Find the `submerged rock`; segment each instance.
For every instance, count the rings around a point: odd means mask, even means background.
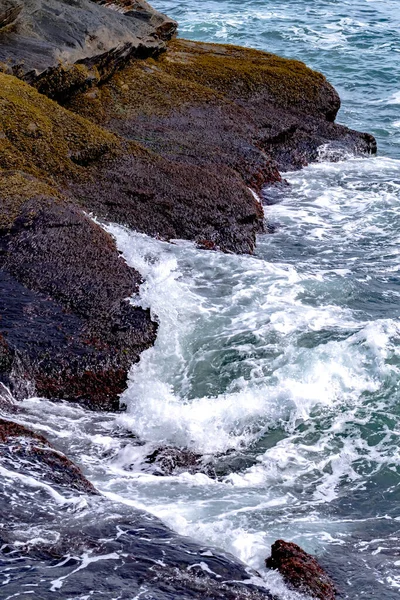
[[[282,540],[278,540],[271,546],[271,555],[266,561],[266,567],[279,571],[287,584],[314,598],[322,600],[334,600],[336,597],[336,589],[333,582],[314,557],[304,551],[296,544]]]
[[[6,419],[0,418],[0,456],[1,466],[8,471],[2,473],[2,477],[7,477],[8,473],[17,472],[19,478],[25,476],[29,478],[33,476],[40,482],[59,485],[75,491],[91,494],[98,493],[92,484],[88,481],[79,468],[62,453],[58,451],[47,441],[45,437],[34,432],[22,425]]]
[[[166,447],[162,447],[155,450],[145,458],[144,462],[146,466],[142,470],[150,471],[154,474],[159,475],[176,475],[180,473],[187,472],[192,474],[199,473],[203,473],[211,477],[216,477],[214,466],[202,455],[194,452],[186,448]]]

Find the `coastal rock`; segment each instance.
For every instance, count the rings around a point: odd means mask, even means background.
[[[0,0],[0,6],[0,62],[6,72],[11,73],[38,87],[40,91],[52,97],[62,98],[75,90],[104,80],[134,56],[145,57],[154,55],[165,49],[165,41],[173,35],[177,24],[143,2],[125,2],[118,0],[112,3],[92,0],[26,0],[19,2],[12,0]]]
[[[32,431],[20,424],[0,417],[0,459],[2,468],[9,469],[11,473],[16,470],[20,476],[30,477],[35,476],[40,482],[60,485],[81,493],[96,494],[98,493],[92,484],[88,481],[79,468],[75,465],[62,453],[58,451],[47,441],[45,437]],[[3,477],[8,474],[3,473]]]
[[[266,561],[267,568],[278,570],[280,572],[287,584],[314,598],[322,600],[334,600],[336,597],[336,589],[331,579],[318,563],[314,557],[304,551],[296,544],[282,540],[277,540],[271,547],[271,555]]]
[[[82,211],[164,240],[187,239],[204,248],[228,252],[253,253],[257,234],[265,229],[260,197],[263,186],[283,181],[278,169],[297,168],[318,157],[318,149],[332,142],[356,152],[374,152],[374,138],[334,124],[340,102],[337,94],[324,77],[300,63],[251,49],[170,39],[177,24],[152,9],[144,0],[27,0],[21,4],[14,0],[0,0],[0,59],[6,72],[0,74],[0,275],[3,285],[0,294],[0,379],[18,399],[34,392],[48,397],[78,400],[96,408],[116,408],[130,367],[154,341],[157,329],[148,312],[132,306],[127,299],[138,292],[141,276],[122,261],[110,236]],[[131,60],[134,56],[151,57],[144,60]]]
[[[323,75],[311,70],[299,61],[286,59],[264,52],[235,46],[203,43],[179,39],[169,42],[167,52],[154,59],[133,62],[118,73],[95,94],[81,94],[70,100],[68,107],[125,138],[137,141],[166,158],[188,165],[192,164],[206,168],[216,165],[225,173],[232,168],[251,187],[257,191],[263,185],[280,181],[279,170],[297,169],[318,158],[318,149],[331,141],[338,142],[350,152],[371,154],[376,151],[376,143],[372,136],[354,131],[334,123],[340,104],[339,96]]]
[[[0,73],[0,168],[24,171],[53,184],[57,176],[57,188],[70,197],[71,202],[104,219],[121,223],[153,236],[165,239],[184,238],[196,241],[207,239],[223,250],[248,253],[253,251],[256,233],[263,229],[263,210],[259,201],[248,188],[247,184],[236,170],[218,162],[205,165],[185,164],[162,156],[127,138],[115,135],[87,119],[70,112],[15,78]],[[274,180],[281,177],[274,166],[271,176],[270,162],[266,155],[258,152],[262,164],[257,164],[256,177],[260,182],[270,176]],[[241,164],[246,165],[245,156],[241,156]]]
[[[176,475],[180,473],[187,472],[192,474],[199,473],[203,473],[215,479],[216,474],[212,464],[208,463],[203,455],[194,452],[186,448],[168,447],[162,447],[156,449],[146,457],[144,462],[146,466],[141,470],[149,471],[156,475]]]
[[[46,397],[79,400],[89,406],[104,409],[117,407],[119,394],[125,389],[127,372],[132,363],[138,360],[141,352],[154,342],[157,326],[152,322],[148,311],[131,306],[126,299],[136,293],[141,280],[139,274],[128,266],[119,255],[111,238],[102,228],[57,194],[52,195],[52,190],[28,175],[8,171],[0,180],[0,196],[3,208],[3,227],[0,233],[0,280],[0,333],[2,337],[3,358],[1,362],[2,380],[9,385],[17,397],[25,396],[26,389],[19,387],[21,379],[31,383],[35,392]]]

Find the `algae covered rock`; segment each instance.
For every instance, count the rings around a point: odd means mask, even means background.
[[[94,93],[81,94],[71,99],[68,105],[71,109],[123,136],[138,141],[152,150],[172,160],[204,166],[228,167],[239,173],[248,185],[256,189],[279,180],[278,168],[285,170],[300,167],[317,158],[319,147],[332,141],[352,152],[371,153],[377,150],[373,137],[333,123],[340,105],[339,96],[323,75],[310,69],[299,61],[285,59],[269,53],[235,46],[195,42],[180,39],[169,42],[167,51],[155,59],[132,62]]]
[[[40,94],[33,88],[14,77],[0,73],[0,168],[23,170],[37,176],[58,177],[64,174],[70,176],[84,172],[83,166],[97,159],[105,153],[115,151],[119,144],[116,137],[77,115],[70,113],[46,97]]]
[[[163,156],[161,152],[146,150],[143,145],[132,141],[129,133],[116,135],[90,120],[69,111],[37,92],[31,87],[8,75],[0,74],[0,158],[0,166],[4,169],[18,169],[52,182],[77,204],[105,219],[118,222],[148,234],[165,239],[182,238],[198,241],[206,239],[225,251],[253,252],[256,233],[263,229],[263,213],[261,205],[248,188],[250,180],[255,185],[266,179],[280,180],[279,173],[265,154],[249,147],[247,141],[243,140],[237,160],[243,165],[247,165],[245,157],[254,153],[254,161],[242,168],[248,170],[249,174],[245,181],[234,165],[218,160],[215,165],[209,160],[206,165],[201,165],[199,148],[199,163],[184,164],[173,156]],[[135,122],[129,121],[130,128],[135,128]]]
[[[111,408],[118,405],[118,396],[125,389],[127,373],[131,364],[139,359],[140,353],[151,345],[155,339],[156,325],[151,321],[149,312],[130,305],[127,299],[137,292],[141,279],[138,273],[127,266],[118,253],[110,236],[55,190],[30,176],[17,172],[0,173],[0,197],[2,204],[2,227],[0,233],[0,316],[0,332],[3,342],[3,357],[1,361],[1,379],[20,397],[35,392],[46,397],[78,400],[94,408]]]
[[[140,275],[123,263],[110,236],[84,213],[91,213],[105,221],[112,221],[164,240],[183,238],[197,243],[201,248],[252,254],[258,233],[264,231],[264,211],[259,199],[264,185],[282,181],[279,169],[298,168],[317,157],[320,146],[332,144],[357,152],[374,152],[375,139],[333,123],[341,101],[324,76],[307,68],[302,62],[283,59],[268,53],[237,47],[170,39],[177,25],[141,0],[0,0],[0,133],[0,275],[3,286],[0,297],[0,380],[10,386],[19,398],[33,391],[48,397],[78,400],[100,408],[116,407],[126,383],[128,369],[154,341],[157,329],[148,312],[132,306],[126,299],[139,291]]]
[[[307,553],[296,544],[282,540],[278,540],[271,546],[271,555],[266,561],[266,567],[279,571],[288,585],[312,597],[322,600],[335,600],[336,596],[336,589],[331,579],[314,557]]]
[[[333,140],[339,142],[351,152],[366,154],[376,152],[376,142],[371,135],[357,132],[334,123],[340,104],[340,99],[336,91],[321,73],[312,70],[300,61],[286,59],[267,52],[234,46],[175,40],[169,46],[169,52],[160,58],[163,71],[174,77],[199,84],[219,94],[244,109],[246,116],[238,114],[238,119],[252,122],[254,129],[254,143],[276,161],[280,169],[284,170],[300,168],[317,158],[319,147]]]

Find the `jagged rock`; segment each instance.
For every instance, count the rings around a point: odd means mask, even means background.
[[[0,15],[0,30],[12,24],[16,19],[20,13],[23,7],[22,3],[14,0],[3,0],[1,4]]]
[[[98,493],[92,484],[88,481],[79,468],[75,465],[62,453],[58,451],[47,441],[45,437],[32,431],[20,424],[0,417],[0,458],[2,467],[13,471],[17,470],[19,474],[30,477],[34,475],[39,481],[64,486],[70,489],[85,493],[94,494]]]
[[[194,452],[186,448],[166,447],[162,447],[156,449],[144,459],[145,466],[143,470],[150,471],[154,474],[159,475],[176,475],[183,472],[188,472],[193,474],[198,473],[204,473],[211,477],[215,477],[215,470],[212,464],[208,462],[203,455]]]
[[[336,596],[336,589],[334,584],[330,578],[314,557],[304,551],[296,544],[282,540],[277,540],[271,547],[271,555],[266,561],[267,568],[278,570],[280,572],[287,584],[314,598],[322,600],[335,600]]]
[[[56,98],[64,97],[78,88],[87,87],[108,77],[131,58],[152,56],[165,49],[165,41],[175,33],[177,24],[143,2],[126,3],[119,0],[113,3],[84,0],[25,0],[21,3],[10,0],[0,0],[0,62],[6,72],[11,72],[26,81],[37,86],[40,91]],[[124,11],[111,9],[129,4]]]
[[[119,255],[111,238],[103,229],[49,188],[32,177],[18,173],[9,172],[0,178],[0,197],[2,201],[2,229],[0,233],[0,336],[0,375],[3,382],[9,385],[17,398],[26,395],[27,389],[20,386],[21,380],[32,383],[35,392],[46,397],[78,400],[93,408],[109,409],[118,406],[118,395],[125,389],[127,373],[132,363],[138,360],[141,352],[154,342],[157,326],[152,322],[148,311],[131,306],[126,299],[137,291],[141,279],[138,273],[129,267]]]

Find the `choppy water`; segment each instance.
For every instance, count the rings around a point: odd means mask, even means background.
[[[291,186],[268,192],[267,218],[278,226],[275,234],[260,237],[255,257],[225,255],[198,250],[188,243],[166,244],[114,226],[110,228],[127,260],[147,277],[139,301],[160,317],[159,340],[132,370],[131,383],[123,398],[128,410],[120,415],[89,416],[82,410],[31,398],[25,404],[29,414],[21,419],[41,429],[83,467],[95,485],[107,495],[108,510],[118,512],[121,505],[147,509],[178,532],[192,536],[208,547],[223,547],[259,571],[270,589],[286,594],[277,578],[263,569],[270,543],[279,537],[298,542],[308,551],[316,553],[336,578],[346,599],[397,599],[400,589],[400,167],[399,155],[400,135],[400,5],[391,0],[229,1],[156,0],[155,5],[180,21],[180,35],[194,39],[245,44],[299,59],[324,73],[337,88],[344,102],[338,121],[376,135],[380,152],[376,158],[317,163],[299,172],[286,174]],[[218,479],[185,472],[163,478],[142,470],[143,457],[164,444],[189,448],[206,456],[218,472]],[[128,436],[129,431],[140,437],[144,446]]]

